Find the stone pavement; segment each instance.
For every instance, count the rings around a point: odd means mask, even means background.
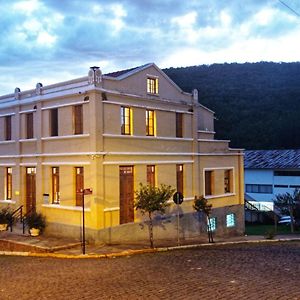
[[[34,253],[44,254],[48,256],[65,258],[70,257],[83,257],[82,252],[82,246],[79,240],[57,237],[51,237],[42,235],[37,237],[32,237],[27,234],[23,235],[19,233],[11,233],[8,231],[4,232],[0,232],[0,254],[4,254],[8,255],[12,254],[27,255],[24,253],[29,253],[30,256]],[[179,245],[177,244],[177,240],[155,240],[155,249],[150,249],[148,240],[138,243],[105,245],[107,244],[86,244],[85,253],[84,257],[94,257],[119,256],[137,253],[142,253],[160,251],[164,251],[181,248],[191,248],[207,244],[207,238],[197,238],[181,240]],[[267,241],[263,236],[240,236],[223,239],[219,238],[215,238],[215,245],[220,245],[226,243],[250,243],[252,242]],[[274,240],[300,240],[300,235],[296,234],[280,235],[275,236]]]
[[[300,241],[294,242],[249,243],[206,246],[190,249],[133,255],[104,259],[60,259],[56,258],[5,256],[0,255],[0,300],[7,300],[56,299],[54,300],[110,299],[123,300],[148,299],[179,300],[183,299],[220,300],[236,299],[265,300],[300,300],[299,276],[300,272]]]

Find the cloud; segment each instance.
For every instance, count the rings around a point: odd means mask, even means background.
[[[13,90],[16,85],[21,87],[45,80],[44,84],[85,75],[89,66],[95,64],[101,66],[104,72],[108,72],[154,61],[161,67],[193,65],[217,62],[236,62],[265,60],[284,61],[299,60],[300,53],[297,41],[300,31],[299,17],[278,1],[270,0],[234,0],[228,1],[212,0],[208,1],[196,0],[183,1],[175,0],[114,0],[110,1],[102,0],[69,1],[51,0],[0,1],[0,24],[2,31],[0,38],[0,82],[6,82],[0,88],[0,93]],[[284,0],[294,9],[300,11],[300,3],[294,0]],[[25,74],[21,78],[18,74]]]

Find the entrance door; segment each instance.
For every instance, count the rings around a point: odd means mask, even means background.
[[[133,173],[133,166],[124,166],[120,167],[120,224],[128,223],[134,221],[134,194]]]
[[[34,167],[27,167],[26,170],[26,212],[35,211],[36,207],[36,168]]]

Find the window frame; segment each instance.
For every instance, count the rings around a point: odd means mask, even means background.
[[[155,187],[156,185],[156,166],[154,165],[147,165],[147,184],[150,186]]]
[[[126,106],[121,106],[121,134],[124,135],[132,135],[132,110],[130,107]]]
[[[150,76],[148,76],[147,79],[147,94],[156,95],[160,94],[159,93],[159,82],[158,77]]]
[[[25,117],[26,119],[26,139],[30,139],[34,138],[34,117],[33,112],[29,112],[31,113],[26,113]]]
[[[183,138],[183,113],[176,112],[176,137],[179,138]]]
[[[53,167],[51,168],[52,180],[52,204],[60,204],[60,178],[59,167]]]
[[[49,110],[50,126],[50,136],[58,136],[59,127],[58,124],[58,108],[53,108]]]
[[[204,170],[204,195],[207,196],[213,196],[214,194],[214,170]]]
[[[231,228],[236,226],[236,215],[233,213],[228,213],[230,214],[226,214],[226,228]]]
[[[176,186],[177,192],[180,192],[183,196],[184,188],[184,169],[183,164],[176,164]]]
[[[153,110],[147,109],[146,112],[146,135],[149,136],[155,136],[155,111]]]
[[[214,232],[217,230],[217,217],[208,217],[207,220],[207,231]]]
[[[4,137],[6,141],[12,140],[12,117],[10,114],[9,116],[5,116],[5,137]]]
[[[231,193],[229,194],[233,193],[233,169],[225,169],[224,172],[224,193],[226,194]]]
[[[6,179],[5,196],[6,200],[12,200],[12,167],[6,167]]]
[[[74,105],[73,108],[73,133],[74,135],[83,134],[83,105],[81,104],[77,105]]]

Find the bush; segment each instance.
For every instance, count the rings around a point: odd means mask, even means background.
[[[0,224],[9,224],[9,225],[13,223],[14,219],[12,213],[12,211],[8,208],[3,208],[0,212]]]
[[[39,213],[34,212],[27,216],[26,215],[25,221],[29,229],[34,228],[38,229],[42,232],[43,232],[46,226],[46,221],[44,216],[40,213]]]

